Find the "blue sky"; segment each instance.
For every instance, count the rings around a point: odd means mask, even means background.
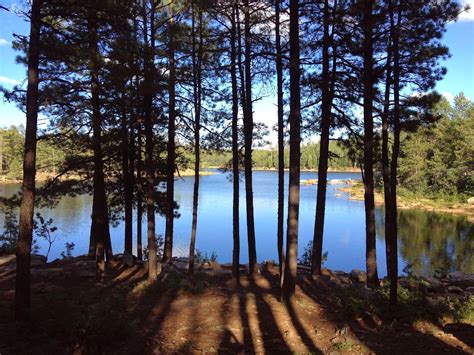
[[[452,56],[443,63],[448,70],[447,75],[437,85],[436,89],[450,99],[455,95],[462,92],[471,99],[474,99],[474,0],[461,0],[461,4],[470,4],[473,9],[467,13],[463,13],[458,21],[447,26],[447,31],[443,39],[444,44],[448,46]],[[0,4],[14,10],[10,12],[0,11],[0,85],[9,88],[16,83],[24,81],[26,72],[24,66],[15,63],[16,52],[10,47],[13,39],[13,33],[22,34],[27,34],[29,30],[29,24],[15,13],[26,1],[14,1],[0,0]],[[276,97],[266,97],[254,105],[255,120],[266,123],[270,128],[276,123]],[[0,127],[22,124],[25,120],[24,114],[16,108],[14,104],[5,103],[0,97]],[[273,132],[269,137],[270,141],[276,140]]]

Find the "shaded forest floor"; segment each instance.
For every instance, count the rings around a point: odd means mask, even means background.
[[[21,353],[47,354],[60,353],[87,354],[112,353],[129,354],[170,353],[242,353],[246,352],[269,353],[392,353],[396,354],[413,353],[474,353],[474,331],[472,314],[465,310],[473,305],[472,298],[448,297],[448,304],[436,303],[431,307],[421,295],[401,289],[401,306],[394,315],[388,311],[386,290],[370,291],[360,284],[344,282],[328,269],[315,281],[300,271],[295,299],[288,304],[280,302],[277,267],[271,263],[262,265],[255,282],[250,282],[243,269],[239,288],[233,283],[227,266],[216,265],[198,272],[191,281],[178,266],[166,267],[155,284],[145,282],[146,270],[142,265],[127,268],[117,261],[111,268],[104,283],[96,283],[94,275],[94,262],[81,257],[60,261],[33,268],[32,275],[32,318],[29,323],[14,323],[12,310],[15,272],[13,267],[0,267],[0,354]]]

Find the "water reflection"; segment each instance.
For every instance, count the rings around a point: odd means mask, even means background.
[[[422,275],[432,275],[437,271],[442,273],[447,271],[462,270],[466,272],[474,273],[474,226],[465,218],[460,217],[456,218],[450,215],[433,213],[433,212],[410,210],[404,210],[399,213],[398,219],[399,223],[400,253],[404,260],[412,266],[412,270],[415,274]]]
[[[423,211],[404,210],[399,212],[399,227],[400,273],[407,263],[412,265],[414,274],[431,275],[437,270],[460,270],[474,273],[474,226],[462,217]],[[329,268],[348,271],[355,268],[365,269],[365,239],[364,202],[349,200],[347,195],[338,191],[342,184],[332,183],[328,185],[324,248],[328,253],[328,259],[325,265]],[[197,248],[209,254],[213,251],[217,252],[220,262],[230,262],[232,255],[232,183],[226,174],[219,173],[215,175],[201,177],[199,217],[197,233]],[[58,240],[52,247],[50,258],[57,258],[64,249],[64,242],[71,241],[75,243],[74,255],[85,254],[88,248],[91,207],[91,196],[84,195],[75,197],[64,197],[53,210],[43,209],[39,210],[45,218],[52,217],[58,229]],[[276,237],[277,223],[277,176],[276,172],[256,171],[254,175],[254,195],[258,260],[277,259]],[[175,221],[175,232],[174,255],[183,255],[187,254],[191,226],[193,178],[187,177],[176,182],[176,198],[179,205],[181,217]],[[301,186],[300,235],[298,248],[300,255],[313,235],[315,208],[316,186]],[[380,276],[386,275],[384,246],[383,209],[376,209],[378,267]],[[244,184],[241,184],[240,214],[241,218],[241,261],[247,263],[247,253]],[[123,224],[119,223],[117,227],[110,229],[114,252],[118,253],[123,250]],[[0,184],[0,195],[9,196],[19,190],[19,184]],[[360,173],[329,173],[328,179],[360,179]],[[164,217],[157,216],[156,232],[163,235],[165,228]],[[317,179],[317,173],[303,172],[301,179]],[[3,217],[0,211],[0,229],[3,225]],[[144,231],[147,226],[143,220]]]

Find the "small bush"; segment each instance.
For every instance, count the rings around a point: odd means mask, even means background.
[[[312,263],[313,247],[313,242],[314,241],[310,240],[307,245],[304,249],[303,255],[298,260],[299,264],[304,266],[311,267]],[[328,256],[328,252],[327,251],[323,253],[322,258],[322,264],[324,264],[327,260]]]
[[[163,255],[164,240],[162,235],[161,234],[157,234],[155,235],[155,239],[157,250],[157,260],[161,260],[161,259]],[[149,246],[145,247],[143,251],[143,255],[145,260],[148,260],[149,255],[149,251],[148,247]]]
[[[208,262],[217,262],[218,256],[214,251],[211,252],[211,256],[209,257],[207,253],[203,253],[198,249],[196,249],[195,252],[195,262],[200,264]]]
[[[66,250],[62,252],[61,251],[61,256],[63,259],[72,257],[72,251],[74,250],[75,246],[76,245],[72,242],[66,242],[65,245]]]

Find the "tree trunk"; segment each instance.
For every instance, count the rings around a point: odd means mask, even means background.
[[[384,108],[381,116],[382,120],[382,174],[384,189],[385,217],[385,240],[386,264],[388,276],[390,277],[390,263],[391,253],[390,244],[392,228],[391,229],[392,221],[392,216],[390,212],[391,206],[390,178],[389,165],[389,150],[388,146],[389,136],[389,123],[390,101],[390,97],[392,69],[391,63],[392,53],[392,48],[391,39],[390,37],[387,46],[386,73],[386,77],[384,99]]]
[[[171,262],[172,258],[174,227],[174,182],[175,160],[175,77],[174,39],[174,24],[173,1],[171,0],[169,4],[169,13],[170,17],[169,22],[169,71],[170,71],[168,84],[169,100],[169,114],[168,133],[167,156],[167,192],[166,221],[166,225],[164,249],[163,262],[167,263]]]
[[[364,61],[362,78],[363,84],[363,93],[364,101],[363,105],[364,117],[364,184],[365,192],[364,196],[365,206],[366,230],[366,256],[367,282],[368,286],[374,287],[378,286],[378,279],[376,259],[376,242],[375,219],[374,188],[373,163],[374,137],[373,139],[373,107],[374,85],[373,54],[373,28],[374,24],[373,7],[373,1],[367,0],[364,3],[364,11],[362,23],[364,35],[363,50]]]
[[[320,146],[318,172],[317,199],[313,241],[312,262],[312,276],[321,275],[322,253],[323,239],[325,211],[327,184],[327,176],[329,152],[329,145],[331,118],[332,99],[329,67],[330,65],[329,49],[331,42],[331,38],[329,32],[330,21],[329,4],[329,0],[324,0],[323,29],[324,27],[322,57],[322,80],[321,87],[322,93]]]
[[[36,159],[37,133],[38,100],[39,92],[38,88],[39,80],[39,63],[41,18],[40,9],[42,1],[33,0],[31,7],[31,16],[30,33],[28,51],[28,78],[26,112],[26,124],[23,169],[22,197],[21,201],[19,221],[19,235],[16,254],[16,278],[15,301],[15,320],[24,320],[29,318],[30,300],[30,274],[31,252],[35,191]]]
[[[281,42],[280,31],[280,0],[275,0],[275,21],[276,61],[277,83],[277,94],[278,116],[278,205],[277,238],[277,242],[279,265],[280,287],[283,286],[285,262],[284,259],[284,182],[284,126],[283,87],[283,66]]]
[[[130,261],[130,258],[125,257],[127,254],[131,258],[133,245],[132,235],[133,215],[133,185],[131,185],[129,160],[130,158],[129,126],[125,111],[122,115],[122,170],[124,189],[124,210],[125,215],[124,248],[124,260]]]
[[[97,35],[97,22],[95,14],[92,9],[88,19],[89,33],[89,48],[91,52],[90,67],[91,93],[92,119],[92,128],[93,136],[92,138],[94,167],[93,184],[95,205],[93,207],[92,223],[95,228],[97,272],[98,278],[102,280],[105,275],[105,259],[109,260],[112,257],[111,250],[110,236],[108,218],[107,199],[105,187],[105,180],[103,166],[102,139],[102,121],[100,109],[100,86],[99,77],[100,63]]]
[[[244,120],[245,161],[244,159],[245,169],[246,208],[247,224],[248,252],[249,258],[249,274],[252,279],[257,272],[256,267],[257,259],[256,252],[255,229],[254,215],[253,194],[252,171],[252,151],[253,129],[252,94],[251,61],[251,43],[250,20],[250,8],[248,0],[244,0],[244,7],[245,11],[244,16],[245,57],[245,82],[246,100]]]
[[[142,177],[142,134],[141,123],[138,124],[137,135],[137,178],[136,176],[137,190],[136,196],[137,204],[137,256],[138,260],[143,260],[142,230],[143,212],[143,195],[142,188],[143,184]]]
[[[232,272],[234,278],[238,283],[240,280],[240,246],[239,193],[239,142],[238,119],[238,89],[236,64],[236,13],[238,9],[236,4],[232,6],[231,50],[231,71],[232,93],[232,161],[233,183],[233,249]]]
[[[398,15],[396,28],[394,25],[393,12],[391,10],[391,26],[393,30],[394,73],[394,141],[392,149],[390,188],[391,197],[390,201],[391,205],[391,234],[390,245],[391,254],[390,263],[390,304],[392,308],[396,308],[397,302],[398,272],[398,249],[397,216],[397,197],[396,193],[397,187],[397,174],[398,158],[400,150],[400,133],[401,129],[400,122],[400,76],[399,53],[399,44],[401,21],[401,9],[404,1],[400,0],[398,8]]]
[[[155,50],[155,37],[154,20],[155,14],[154,1],[150,0],[151,7],[150,16],[150,36],[148,36],[147,13],[146,5],[143,9],[145,51],[144,70],[145,74],[144,83],[144,101],[145,141],[146,180],[146,201],[147,223],[148,259],[148,281],[155,282],[157,277],[157,248],[155,236],[155,166],[153,156],[154,143],[153,140],[153,121],[152,116],[154,81],[154,62],[153,62]]]
[[[300,61],[299,56],[300,52],[299,37],[299,7],[298,0],[290,0],[290,103],[290,161],[289,184],[288,207],[287,238],[286,260],[285,269],[284,282],[282,290],[282,298],[287,301],[294,296],[295,290],[297,270],[298,234],[299,212],[300,176],[300,143],[301,139],[300,132],[301,127],[300,86]]]
[[[193,46],[192,52],[193,70],[193,95],[194,101],[195,121],[194,134],[195,156],[193,200],[193,212],[191,238],[189,254],[189,273],[191,276],[194,272],[194,258],[198,212],[199,190],[200,151],[200,127],[201,105],[201,87],[202,85],[201,78],[203,41],[202,24],[202,11],[199,9],[199,41],[196,59],[196,45],[195,22],[195,5],[193,0],[192,2],[192,24]]]
[[[88,258],[95,260],[96,259],[97,237],[98,233],[97,232],[97,228],[94,216],[98,213],[96,212],[97,206],[97,195],[94,189],[93,193],[92,210],[91,219],[91,223],[89,241],[89,245]]]

